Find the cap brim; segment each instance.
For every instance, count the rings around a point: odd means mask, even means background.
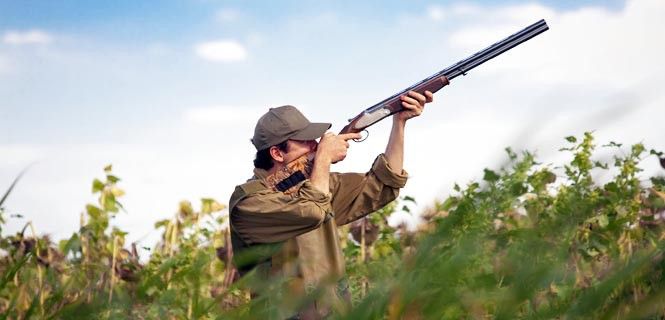
[[[318,139],[324,135],[327,130],[331,127],[331,123],[310,123],[307,127],[297,133],[288,139],[305,141]]]

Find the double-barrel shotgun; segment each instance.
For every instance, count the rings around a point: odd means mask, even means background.
[[[453,79],[460,75],[465,75],[469,71],[489,60],[532,38],[549,29],[544,19],[541,20],[506,38],[468,57],[399,92],[365,110],[355,117],[349,120],[350,123],[343,128],[340,133],[356,133],[364,131],[366,128],[391,115],[402,111],[400,96],[407,94],[410,91],[415,91],[422,94],[426,91],[436,92],[448,84]]]
[[[355,117],[349,120],[350,123],[343,128],[340,133],[360,133],[370,126],[387,117],[403,110],[401,103],[400,96],[405,95],[410,91],[414,91],[424,94],[425,91],[436,92],[448,84],[453,79],[460,75],[464,75],[469,71],[489,60],[528,40],[549,29],[545,20],[541,20],[490,46],[399,92],[368,108]],[[267,177],[266,181],[273,189],[287,193],[294,192],[298,183],[308,178],[312,167],[312,160],[306,154],[290,163],[282,170]]]

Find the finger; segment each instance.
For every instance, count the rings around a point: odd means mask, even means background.
[[[427,90],[426,92],[425,90],[425,95],[427,100],[425,101],[428,103],[433,101],[434,97],[433,93],[431,91]]]
[[[346,140],[355,139],[361,139],[362,135],[359,133],[347,133],[345,134],[341,134],[337,136],[339,137],[346,141]]]
[[[326,132],[321,138],[321,140],[327,139],[326,140],[331,138],[335,136],[335,134],[331,132]]]
[[[413,98],[406,96],[402,96],[401,98],[402,102],[406,102],[406,103],[414,105],[414,107],[422,104],[417,100]]]
[[[408,109],[408,112],[411,112],[419,115],[420,114],[421,114],[424,107],[416,105],[405,103],[407,102],[402,102],[402,106],[407,110],[403,110],[402,112],[406,112]]]
[[[418,92],[414,91],[409,91],[409,96],[416,99],[416,100],[420,102],[421,105],[425,103],[426,101],[426,97]]]

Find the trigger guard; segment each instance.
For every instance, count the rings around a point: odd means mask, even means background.
[[[368,130],[364,129],[366,130],[361,131],[365,133],[364,137],[363,137],[360,139],[353,139],[354,142],[362,142],[366,140],[368,138],[369,134]]]

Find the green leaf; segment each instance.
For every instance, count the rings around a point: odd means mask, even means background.
[[[113,175],[107,175],[107,180],[112,183],[116,183],[121,180],[117,177]]]
[[[212,207],[215,200],[211,198],[202,198],[201,201],[201,213],[206,214],[212,213],[213,211]]]
[[[94,219],[98,219],[101,215],[101,209],[93,205],[89,204],[87,205],[86,206],[86,210],[89,216]]]
[[[111,172],[112,170],[112,165],[110,164],[106,166],[105,165],[104,170],[106,172]]]
[[[28,260],[31,257],[32,253],[29,253],[19,260],[8,266],[6,266],[7,269],[3,272],[4,274],[2,278],[0,280],[0,291],[2,291],[9,282],[13,279],[15,274],[19,271]]]
[[[59,247],[62,252],[65,256],[70,252],[76,252],[80,251],[81,247],[81,242],[79,237],[78,234],[74,233],[68,240],[64,241],[64,240],[59,243]]]
[[[118,212],[118,208],[116,204],[115,196],[113,194],[109,193],[105,195],[105,196],[102,200],[102,204],[105,211],[112,212]]]
[[[92,188],[92,192],[95,193],[99,192],[103,190],[105,186],[100,180],[94,178]]]
[[[600,253],[594,248],[589,248],[585,250],[585,252],[588,256],[593,257],[597,256]]]
[[[609,168],[607,163],[603,163],[599,161],[594,161],[594,167],[598,168],[607,169]]]
[[[154,224],[154,228],[157,229],[168,226],[168,225],[170,221],[171,220],[165,219],[158,221]]]
[[[486,168],[484,169],[484,173],[483,180],[484,180],[488,182],[495,182],[499,180],[500,178],[500,177],[496,172]]]
[[[128,232],[123,231],[119,229],[116,227],[114,227],[112,233],[112,235],[117,236],[124,237],[129,234],[128,233]]]
[[[416,201],[414,197],[408,196],[404,196],[403,199],[403,201],[409,201],[415,203],[416,203]]]
[[[520,182],[514,182],[510,187],[510,191],[513,196],[519,196],[527,192],[527,187],[525,186]]]
[[[567,141],[572,143],[576,143],[577,141],[576,137],[572,136],[569,136],[565,137],[565,141],[566,139]]]
[[[605,145],[602,146],[605,147],[615,147],[619,148],[623,145],[621,143],[617,143],[613,141],[612,140],[609,144]]]
[[[444,210],[449,210],[453,207],[459,203],[459,199],[455,197],[448,197],[441,205],[441,209]]]
[[[634,157],[639,157],[645,150],[644,144],[638,143],[634,145],[633,145],[631,149],[631,155]]]
[[[9,188],[8,189],[0,200],[0,207],[4,203],[11,192],[18,182],[22,177],[25,172],[26,172],[27,168],[22,171],[19,174],[13,181]]]
[[[513,148],[507,147],[504,150],[508,155],[511,160],[515,160],[517,158],[517,154],[511,149]]]
[[[598,223],[601,228],[606,228],[609,223],[609,221],[607,215],[601,215],[597,217],[597,219]]]

